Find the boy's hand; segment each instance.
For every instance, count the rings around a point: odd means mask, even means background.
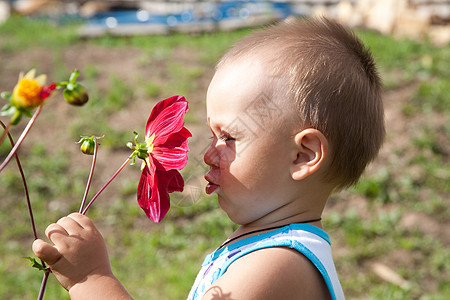
[[[78,283],[86,282],[89,279],[95,279],[101,277],[113,277],[105,243],[102,236],[93,223],[89,218],[78,213],[73,213],[68,216],[62,218],[55,223],[48,226],[46,230],[46,235],[54,245],[53,246],[39,239],[33,242],[33,250],[36,255],[47,263],[56,277],[63,287],[69,290]]]

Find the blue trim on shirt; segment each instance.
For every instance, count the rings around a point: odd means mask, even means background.
[[[232,254],[226,265],[223,265],[218,274],[217,278],[221,277],[232,263],[241,257],[249,253],[262,249],[273,247],[288,247],[296,250],[309,259],[319,271],[324,279],[330,293],[331,298],[334,300],[336,297],[330,276],[324,266],[314,253],[298,241],[293,241],[286,237],[286,240],[279,241],[269,240],[262,242],[256,247],[249,248],[245,251],[238,251],[233,253],[234,250],[243,246],[273,237],[274,236],[283,233],[288,233],[293,230],[302,230],[316,235],[324,239],[327,243],[331,245],[329,235],[322,229],[313,225],[307,224],[290,224],[278,229],[245,238],[237,241],[221,249],[217,250],[206,257],[203,266],[207,265],[220,256],[225,251]]]
[[[277,241],[269,240],[265,242],[260,243],[257,247],[253,247],[239,253],[233,256],[233,259],[228,260],[226,264],[222,268],[220,272],[219,277],[221,277],[232,263],[241,257],[252,252],[263,249],[274,247],[288,247],[296,250],[305,256],[319,271],[324,279],[325,282],[330,293],[331,298],[334,300],[336,299],[331,279],[326,269],[316,255],[312,252],[305,246],[299,242],[286,239],[287,240]]]
[[[301,230],[309,232],[314,234],[324,239],[327,243],[331,245],[330,239],[328,234],[322,229],[316,226],[309,224],[296,223],[288,225],[281,228],[267,232],[241,239],[226,246],[225,247],[215,251],[209,255],[205,257],[202,267],[208,264],[216,258],[220,256],[225,250],[230,252],[237,248],[274,236],[283,232],[287,233],[291,230]]]
[[[301,253],[311,261],[319,271],[324,279],[330,293],[331,298],[334,300],[336,299],[336,297],[331,279],[326,269],[316,255],[305,246],[299,242],[294,240],[291,248],[295,249]]]
[[[330,238],[327,232],[326,232],[322,229],[316,226],[309,224],[294,223],[294,224],[287,225],[292,229],[290,230],[303,230],[314,234],[320,237],[326,241],[329,245],[331,245]]]

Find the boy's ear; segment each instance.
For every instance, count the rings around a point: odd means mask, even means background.
[[[317,171],[324,161],[327,155],[328,147],[328,142],[326,138],[319,130],[311,128],[307,128],[296,134],[294,139],[297,149],[296,157],[295,158],[291,165],[290,171],[291,175],[294,180],[301,180]]]

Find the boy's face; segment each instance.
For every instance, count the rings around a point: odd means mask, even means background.
[[[291,162],[295,160],[297,152],[293,138],[295,133],[293,124],[286,122],[293,110],[275,103],[263,92],[270,89],[270,81],[266,78],[263,66],[256,61],[241,61],[222,66],[216,73],[211,82],[207,94],[207,117],[209,126],[213,134],[212,143],[204,157],[205,162],[211,167],[205,178],[209,182],[206,188],[208,194],[216,192],[220,206],[229,216],[231,220],[238,224],[250,224],[270,216],[279,208],[285,205],[295,194],[289,169]]]

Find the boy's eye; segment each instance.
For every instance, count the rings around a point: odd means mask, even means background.
[[[229,135],[228,134],[224,134],[218,138],[221,140],[224,141],[234,141],[235,139]]]

